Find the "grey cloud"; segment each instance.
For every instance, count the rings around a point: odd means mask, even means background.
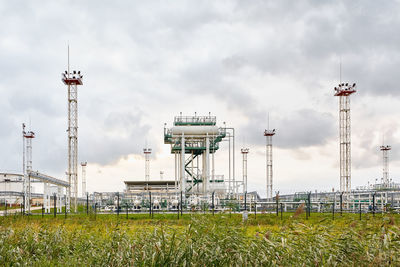
[[[335,126],[336,125],[334,117],[328,113],[324,113],[309,109],[302,109],[289,113],[284,117],[277,115],[273,115],[270,127],[272,129],[276,129],[276,135],[273,137],[275,146],[286,149],[294,149],[312,146],[319,146],[325,144],[336,135]],[[265,143],[265,138],[263,134],[264,129],[267,128],[267,117],[265,113],[261,113],[257,114],[253,114],[249,116],[249,123],[239,129],[240,133],[249,137],[249,142],[260,145]],[[250,132],[245,129],[254,129]],[[301,157],[304,158],[305,154]]]
[[[400,128],[398,124],[391,124],[384,127],[385,131],[382,133],[382,129],[378,129],[375,127],[370,127],[366,128],[359,134],[352,137],[355,142],[353,142],[352,157],[353,166],[356,168],[367,168],[375,166],[382,166],[382,152],[380,151],[380,147],[382,144],[382,135],[384,132],[385,138],[385,145],[389,145],[393,148],[389,153],[389,162],[398,162],[400,159],[400,143],[397,137]],[[357,147],[353,146],[357,145]]]
[[[157,143],[152,139],[149,140],[149,134],[150,126],[143,123],[143,114],[139,113],[131,113],[111,112],[101,121],[92,128],[85,128],[82,132],[82,137],[80,145],[82,149],[81,157],[90,162],[96,162],[104,165],[107,164],[111,164],[121,158],[130,154],[141,154],[147,140],[150,144]],[[154,152],[156,152],[158,148],[153,146],[152,147]]]
[[[288,117],[277,120],[277,128],[279,132],[279,138],[275,138],[277,146],[281,146],[283,148],[291,148],[308,146],[323,145],[329,140],[336,135],[336,126],[335,119],[330,113],[323,113],[309,109],[304,109],[296,112],[292,113]]]
[[[211,95],[218,99],[226,103],[231,107],[236,107],[244,110],[253,107],[254,101],[253,97],[249,94],[246,93],[245,88],[242,88],[224,78],[229,75],[229,73],[225,73],[224,66],[233,64],[230,59],[222,59],[215,61],[208,61],[205,63],[194,66],[186,70],[183,75],[187,87],[184,89],[189,93],[202,95],[206,94]]]
[[[343,78],[351,82],[357,82],[364,94],[381,95],[399,95],[397,88],[398,67],[400,63],[400,54],[398,50],[400,43],[400,17],[395,15],[400,11],[400,4],[395,1],[381,3],[374,1],[346,1],[317,3],[323,1],[305,1],[293,3],[292,1],[280,1],[275,4],[271,1],[256,1],[251,4],[242,5],[239,1],[237,8],[238,17],[256,27],[269,23],[265,28],[260,28],[260,32],[265,32],[264,39],[256,45],[249,48],[245,46],[236,54],[247,64],[276,75],[289,72],[299,79],[307,78],[314,81],[339,80],[339,62],[342,57]]]
[[[286,1],[236,1],[189,3],[184,1],[172,3],[159,1],[106,3],[97,1],[77,2],[41,1],[40,5],[28,1],[8,2],[0,5],[1,38],[0,43],[0,84],[2,113],[0,117],[2,150],[8,152],[1,155],[1,166],[20,166],[20,123],[31,117],[38,135],[34,145],[35,163],[38,169],[47,168],[60,172],[66,168],[66,90],[58,78],[66,63],[66,42],[71,41],[71,65],[81,68],[85,74],[85,85],[79,96],[79,155],[89,161],[108,164],[131,153],[139,154],[151,127],[143,121],[146,115],[129,108],[154,105],[154,113],[175,110],[178,105],[190,108],[193,102],[204,101],[204,109],[209,108],[207,99],[216,99],[231,110],[239,111],[249,119],[248,124],[240,127],[239,133],[251,130],[245,138],[256,144],[264,144],[262,133],[266,125],[266,114],[255,98],[247,92],[247,88],[231,81],[244,67],[249,66],[260,72],[300,82],[299,90],[308,90],[303,82],[317,84],[338,79],[338,61],[342,57],[344,79],[359,84],[359,95],[399,95],[397,76],[400,62],[399,7],[398,2],[356,1]],[[331,115],[309,109],[303,109],[295,104],[293,108],[271,117],[271,126],[278,129],[274,143],[281,148],[294,149],[322,145],[337,135],[336,119]],[[400,158],[398,146],[394,139],[393,159]],[[279,103],[280,99],[267,100]]]

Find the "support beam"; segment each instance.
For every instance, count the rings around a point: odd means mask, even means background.
[[[69,187],[69,183],[66,182],[66,181],[56,178],[40,173],[36,171],[28,171],[28,175],[32,178],[55,185],[61,186],[64,187]]]
[[[206,149],[205,158],[205,173],[204,177],[205,179],[203,180],[204,188],[203,194],[206,196],[208,195],[208,185],[210,177],[210,142],[209,135],[207,134],[205,142]]]
[[[181,188],[181,192],[186,191],[185,171],[185,138],[184,134],[182,134],[181,139],[181,153],[180,170],[180,178]]]

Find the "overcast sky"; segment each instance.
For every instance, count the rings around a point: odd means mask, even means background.
[[[67,44],[70,44],[71,68],[83,71],[84,85],[79,88],[79,161],[87,161],[88,191],[102,191],[123,190],[123,180],[144,179],[144,162],[142,150],[146,143],[152,148],[151,179],[158,179],[162,169],[165,178],[173,178],[173,156],[169,154],[169,147],[163,144],[163,123],[171,125],[175,116],[182,112],[186,115],[206,115],[211,112],[221,127],[224,121],[237,131],[236,177],[242,177],[240,147],[249,146],[249,189],[265,194],[265,138],[262,131],[267,127],[267,114],[270,113],[270,127],[278,129],[274,139],[274,191],[289,193],[304,190],[326,190],[339,189],[338,99],[333,96],[333,89],[339,82],[339,66],[342,61],[342,81],[358,83],[357,93],[351,96],[352,136],[352,186],[364,185],[382,176],[381,146],[383,137],[391,147],[390,177],[400,183],[400,98],[399,82],[400,58],[400,1],[314,1],[1,1],[0,6],[0,171],[21,172],[22,166],[21,122],[26,122],[36,134],[33,145],[33,169],[64,179],[67,166],[67,89],[60,78],[67,65]],[[228,175],[226,143],[216,156],[216,174]]]

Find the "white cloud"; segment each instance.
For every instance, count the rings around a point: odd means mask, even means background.
[[[66,114],[67,110],[66,89],[60,80],[60,74],[66,67],[66,43],[71,43],[71,66],[84,72],[84,84],[79,90],[79,154],[81,160],[89,160],[88,180],[100,180],[99,187],[106,188],[111,183],[116,190],[123,187],[122,183],[107,176],[121,177],[129,173],[131,177],[143,177],[143,166],[136,161],[146,140],[155,149],[154,168],[164,168],[168,177],[173,175],[170,157],[162,140],[163,122],[170,123],[179,112],[217,115],[220,125],[224,121],[237,129],[237,140],[246,140],[257,151],[264,151],[262,132],[266,126],[266,113],[271,112],[271,126],[277,129],[275,144],[278,152],[275,159],[277,185],[288,191],[305,188],[308,184],[320,189],[328,189],[338,183],[336,162],[338,161],[337,140],[337,100],[331,95],[339,76],[339,61],[342,57],[342,79],[358,83],[359,91],[352,98],[354,179],[362,184],[371,168],[379,169],[379,134],[387,131],[387,141],[392,144],[393,163],[400,159],[399,145],[397,72],[400,62],[398,29],[400,25],[398,2],[354,1],[323,2],[319,1],[244,1],[195,2],[179,1],[174,3],[161,1],[101,2],[42,1],[38,4],[27,1],[10,2],[0,5],[0,94],[0,145],[0,169],[20,170],[21,148],[20,123],[32,120],[32,129],[38,133],[34,143],[34,167],[62,177],[67,164]],[[260,186],[264,183],[264,159],[255,153],[252,162],[253,183]],[[399,177],[400,171],[394,165],[391,177]],[[285,170],[289,164],[293,170],[302,170],[295,173]],[[295,181],[300,179],[306,182],[296,185]],[[316,150],[324,159],[314,156]],[[321,182],[326,173],[330,178]]]

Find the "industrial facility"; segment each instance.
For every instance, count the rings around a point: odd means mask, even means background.
[[[339,161],[340,165],[339,174],[340,190],[330,192],[300,192],[288,195],[279,195],[279,188],[274,187],[274,182],[280,177],[273,177],[273,139],[277,129],[270,129],[268,115],[268,125],[263,134],[266,138],[265,186],[266,190],[266,198],[261,198],[257,192],[248,192],[248,185],[253,179],[248,176],[249,148],[245,146],[239,150],[242,155],[242,176],[236,176],[235,143],[235,127],[227,127],[226,122],[218,123],[216,116],[209,115],[179,115],[174,117],[170,127],[164,124],[163,137],[164,145],[168,145],[171,156],[171,163],[174,167],[174,177],[163,178],[164,172],[160,170],[160,179],[150,179],[152,149],[147,146],[143,149],[144,161],[144,176],[124,181],[125,189],[121,192],[88,192],[86,172],[88,161],[80,161],[82,192],[78,193],[78,86],[83,85],[83,76],[80,71],[70,71],[68,51],[68,69],[61,74],[61,80],[67,87],[67,139],[68,155],[66,159],[66,178],[56,178],[34,169],[32,154],[36,133],[22,124],[22,143],[23,153],[21,173],[0,173],[0,202],[11,207],[19,207],[24,214],[31,214],[33,209],[42,208],[48,214],[53,205],[59,213],[64,206],[66,212],[77,212],[78,205],[90,201],[104,211],[119,210],[121,204],[135,211],[150,209],[169,211],[183,209],[194,211],[212,207],[220,210],[231,209],[234,202],[238,211],[250,207],[262,209],[275,204],[278,200],[284,204],[284,209],[293,208],[303,201],[307,201],[311,207],[320,211],[332,204],[350,211],[360,208],[361,203],[367,203],[364,209],[369,209],[372,203],[379,203],[382,209],[389,207],[400,209],[400,187],[389,175],[389,154],[391,146],[383,144],[379,147],[382,154],[383,172],[380,181],[376,177],[376,183],[351,189],[351,139],[350,96],[356,92],[356,84],[340,83],[334,90],[334,96],[339,97]],[[217,166],[220,162],[215,160],[217,153],[227,153],[227,173],[217,173]],[[35,189],[37,185],[44,190],[38,193]]]

